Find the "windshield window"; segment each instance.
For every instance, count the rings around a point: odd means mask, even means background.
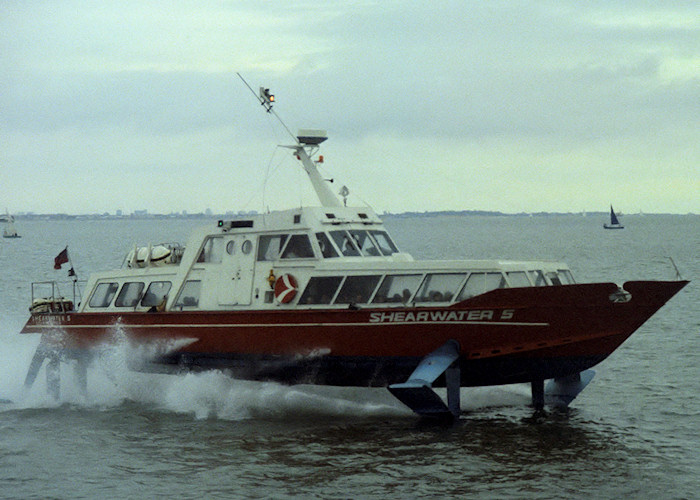
[[[399,251],[387,233],[383,231],[370,231],[370,233],[378,245],[380,250],[383,255],[390,255]]]
[[[380,252],[373,241],[369,236],[369,232],[362,230],[353,230],[348,232],[350,233],[361,252],[365,256],[379,256]]]
[[[345,231],[341,230],[331,231],[330,233],[337,246],[340,250],[343,256],[359,256],[360,253],[355,244],[351,236]]]
[[[327,235],[322,232],[316,233],[317,241],[323,257],[328,258],[338,257],[338,254]]]

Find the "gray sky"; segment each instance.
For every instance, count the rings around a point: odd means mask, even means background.
[[[697,2],[617,1],[447,1],[435,2],[389,1],[148,1],[72,2],[4,0],[0,15],[0,208],[16,212],[110,212],[146,209],[151,212],[274,209],[316,203],[297,164],[277,144],[290,143],[283,128],[263,110],[235,73],[240,71],[254,89],[265,84],[278,97],[275,109],[290,128],[325,128],[331,137],[323,146],[324,174],[335,179],[334,192],[344,184],[351,189],[350,203],[370,203],[377,211],[494,210],[512,212],[605,210],[610,203],[622,212],[700,213],[700,9]]]

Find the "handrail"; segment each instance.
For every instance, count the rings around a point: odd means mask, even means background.
[[[80,288],[79,283],[85,284],[88,281],[80,280],[74,280],[69,283],[72,288],[72,301],[63,295],[60,291],[59,283],[54,280],[47,281],[31,282],[31,302],[32,306],[38,301],[45,300],[48,305],[56,306],[56,311],[51,306],[47,312],[69,312],[66,308],[69,304],[72,310],[81,299]]]

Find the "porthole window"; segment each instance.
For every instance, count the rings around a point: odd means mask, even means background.
[[[249,240],[245,240],[242,245],[241,250],[244,254],[248,254],[251,252],[252,248],[252,242]]]
[[[226,251],[229,255],[233,255],[235,251],[235,242],[232,240],[231,240],[227,243],[226,247]]]

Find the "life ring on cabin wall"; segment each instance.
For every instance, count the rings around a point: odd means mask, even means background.
[[[274,288],[274,294],[279,303],[288,303],[293,300],[297,292],[298,284],[295,278],[289,274],[284,274],[276,280]]]

